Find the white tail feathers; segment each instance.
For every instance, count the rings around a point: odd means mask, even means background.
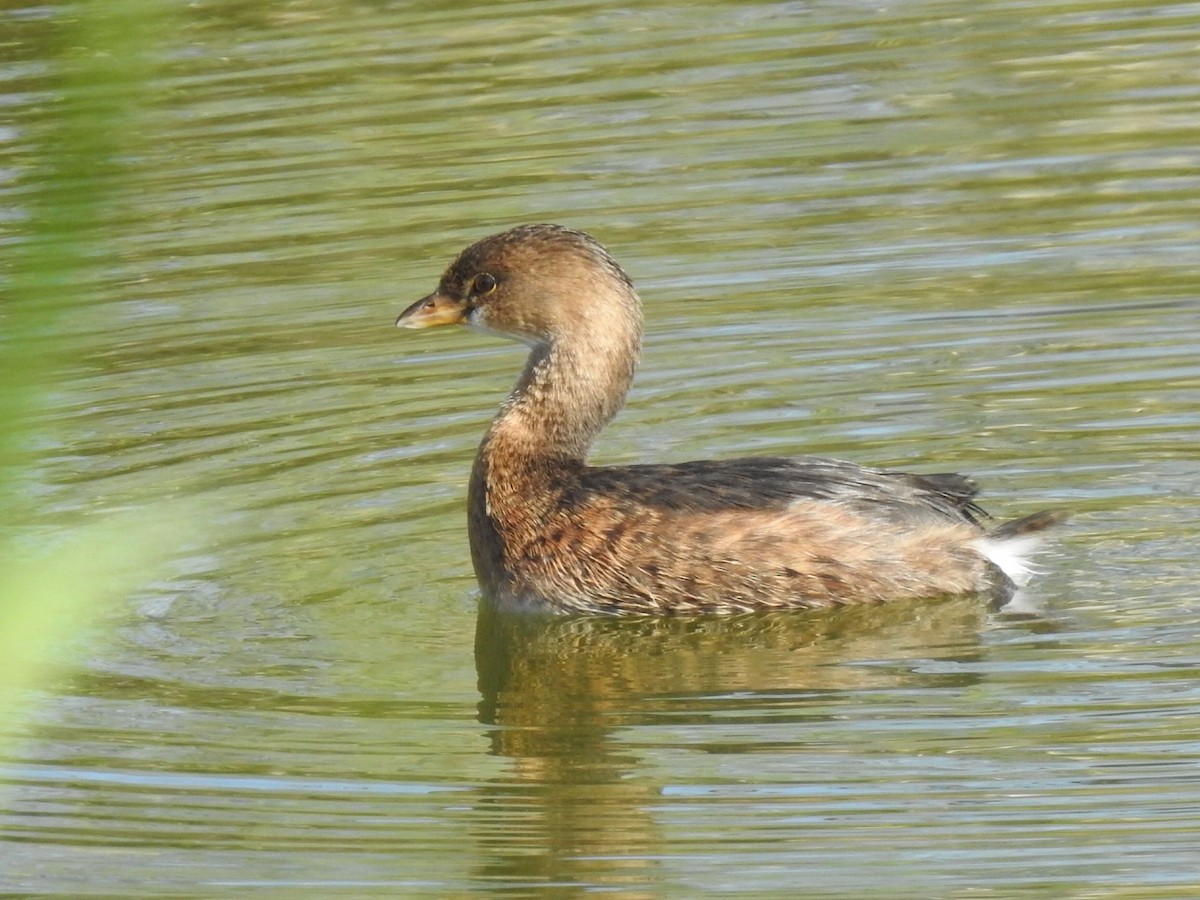
[[[1043,530],[1066,520],[1069,516],[1068,510],[1052,509],[1038,512],[1004,524],[974,542],[977,549],[1004,573],[1018,588],[1026,585],[1033,575],[1040,570],[1028,559],[1037,552],[1042,542]]]
[[[975,544],[979,551],[994,564],[1018,587],[1024,586],[1039,570],[1028,558],[1036,553],[1042,543],[1043,535],[1026,533],[1011,536],[1001,535],[992,535],[978,539]]]

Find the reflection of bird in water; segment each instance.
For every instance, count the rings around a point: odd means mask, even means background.
[[[583,721],[604,728],[636,721],[649,709],[639,705],[658,697],[680,705],[693,698],[712,707],[721,695],[735,697],[738,708],[754,707],[748,694],[784,692],[804,706],[812,697],[870,688],[927,685],[927,676],[913,674],[904,660],[963,659],[976,655],[987,611],[970,596],[937,601],[912,600],[874,606],[855,606],[815,615],[801,611],[745,614],[727,617],[639,618],[529,616],[496,611],[490,604],[481,604],[475,646],[484,720],[510,725],[553,728]],[[941,672],[928,684],[960,685],[974,676]],[[533,733],[501,732],[495,736],[501,741],[534,739]]]
[[[623,467],[591,467],[584,462],[589,446],[625,401],[638,358],[642,328],[640,302],[629,279],[607,252],[588,235],[553,225],[529,225],[484,239],[463,251],[444,274],[436,291],[403,311],[397,324],[414,328],[461,323],[522,341],[532,348],[523,374],[483,439],[472,473],[468,500],[470,540],[475,571],[486,595],[502,607],[627,614],[733,612],[792,607],[823,607],[921,597],[986,593],[1003,599],[1030,573],[1025,559],[1036,533],[1062,518],[1057,512],[1038,513],[986,533],[979,523],[973,482],[953,473],[922,476],[815,458],[756,458]]]
[[[759,613],[724,617],[572,617],[511,614],[481,603],[476,638],[481,721],[489,726],[492,753],[508,761],[502,774],[485,784],[474,821],[476,838],[490,851],[484,876],[518,883],[552,874],[559,880],[613,886],[654,884],[659,860],[680,850],[663,822],[664,786],[679,783],[669,761],[692,753],[750,754],[767,761],[780,752],[821,753],[831,730],[845,728],[845,708],[862,692],[948,689],[951,694],[984,678],[969,663],[981,655],[979,635],[989,613],[972,596],[931,602],[918,600],[809,613],[801,611]],[[537,847],[538,853],[515,852],[513,848]]]

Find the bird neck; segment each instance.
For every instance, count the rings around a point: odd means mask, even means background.
[[[616,299],[619,303],[601,304],[581,312],[574,326],[535,344],[521,375],[483,439],[472,472],[468,496],[470,536],[478,573],[503,570],[505,554],[535,545],[545,526],[552,520],[579,473],[585,468],[587,455],[593,441],[623,405],[633,379],[641,343],[640,305],[631,291]]]
[[[530,461],[540,460],[582,464],[597,436],[622,407],[629,390],[637,363],[641,336],[640,321],[634,320],[623,329],[597,328],[536,345],[530,355],[521,376],[486,435],[481,450],[488,455]]]

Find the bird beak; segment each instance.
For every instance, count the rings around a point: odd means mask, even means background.
[[[417,301],[402,312],[395,323],[397,327],[417,329],[456,324],[463,324],[466,320],[467,306],[465,302],[448,297],[441,293],[435,292]]]

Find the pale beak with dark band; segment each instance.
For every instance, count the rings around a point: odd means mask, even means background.
[[[397,327],[416,329],[466,323],[467,305],[464,301],[456,300],[438,292],[435,292],[411,305],[401,313],[396,322]]]

